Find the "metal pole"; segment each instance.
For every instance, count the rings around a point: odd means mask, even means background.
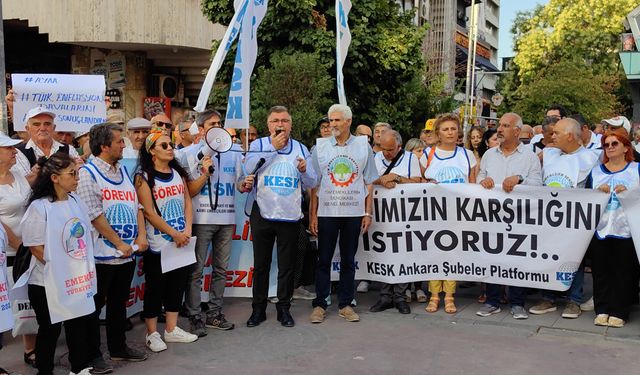
[[[5,99],[7,90],[6,90],[5,67],[4,33],[2,11],[2,3],[0,0],[0,104],[0,130],[4,133],[8,135],[8,127],[7,110],[6,103]]]
[[[475,102],[476,97],[475,78],[476,77],[475,70],[477,45],[478,25],[478,21],[479,13],[477,9],[474,9],[473,16],[473,21],[472,25],[473,33],[473,52],[471,53],[473,57],[472,60],[470,94],[470,118],[473,118],[473,107],[478,105]],[[466,135],[469,129],[467,128],[464,135],[466,142]],[[475,5],[471,5],[475,8],[479,5]],[[477,114],[477,107],[476,109],[476,116]],[[470,127],[469,123],[466,124]]]
[[[470,88],[471,80],[471,74],[472,64],[471,66],[472,58],[471,54],[472,40],[472,28],[473,27],[469,27],[468,38],[468,47],[467,66],[466,79],[465,92],[465,96],[463,118],[463,129],[466,129],[469,115],[468,111],[470,110],[469,103],[469,98],[471,87]],[[472,26],[475,1],[476,0],[472,0],[471,7],[471,26]]]

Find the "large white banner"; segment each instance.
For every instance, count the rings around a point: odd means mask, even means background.
[[[636,188],[617,195],[619,199],[627,219],[631,232],[636,252],[639,260],[640,260],[640,187],[636,187]]]
[[[347,102],[344,87],[343,67],[345,62],[349,46],[351,42],[351,35],[348,23],[348,15],[352,5],[350,0],[336,0],[335,8],[336,18],[336,60],[337,74],[336,79],[339,103],[347,106]]]
[[[226,127],[243,129],[249,127],[250,97],[250,81],[257,56],[257,30],[261,23],[266,13],[268,4],[268,0],[255,0],[249,1],[246,12],[242,20],[238,45],[228,100],[228,103],[225,122]]]
[[[12,74],[12,83],[15,94],[14,115],[14,130],[24,130],[26,122],[26,112],[35,107],[43,107],[57,115],[54,121],[57,131],[69,131],[73,132],[88,131],[91,126],[106,121],[105,89],[106,89],[104,76],[100,75],[33,74]]]
[[[499,187],[489,190],[474,184],[405,184],[392,189],[378,188],[374,190],[374,219],[369,231],[362,236],[356,258],[359,266],[356,273],[356,279],[371,280],[395,283],[428,280],[465,280],[557,290],[567,290],[588,246],[608,199],[607,195],[593,190],[519,186],[511,193],[506,193]]]

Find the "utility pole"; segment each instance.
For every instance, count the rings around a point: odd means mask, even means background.
[[[463,132],[465,139],[470,125],[470,120],[473,116],[472,106],[474,101],[475,95],[474,81],[475,79],[475,58],[477,42],[478,14],[476,7],[476,0],[471,0],[471,15],[468,36],[468,45],[467,68],[466,80],[465,97],[463,117]]]

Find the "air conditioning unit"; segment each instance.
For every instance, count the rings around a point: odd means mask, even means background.
[[[157,96],[167,98],[173,101],[178,101],[179,83],[177,78],[173,76],[167,75],[158,74],[153,76],[152,89],[154,95],[157,91]]]

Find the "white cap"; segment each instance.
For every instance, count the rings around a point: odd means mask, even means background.
[[[610,119],[603,120],[602,122],[606,123],[611,126],[614,127],[624,127],[625,131],[626,130],[629,134],[631,130],[631,125],[628,119],[624,116],[617,116]]]
[[[0,147],[6,147],[15,146],[23,142],[20,140],[13,139],[4,134],[5,133],[0,132]]]
[[[49,116],[53,118],[51,119],[55,119],[56,115],[52,112],[49,111],[42,107],[34,107],[27,112],[26,119],[27,121],[32,118],[42,114],[48,115]]]
[[[152,126],[150,121],[144,118],[137,117],[130,119],[127,123],[127,128],[128,130],[141,129],[150,129]]]

